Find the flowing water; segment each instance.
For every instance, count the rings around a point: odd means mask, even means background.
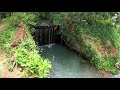
[[[34,37],[35,41],[39,44],[36,45],[39,45],[42,52],[42,54],[41,52],[42,57],[47,58],[51,61],[52,65],[52,69],[50,70],[50,74],[48,78],[110,78],[114,77],[119,78],[120,76],[120,75],[114,75],[102,73],[99,71],[94,68],[96,67],[94,67],[90,64],[82,59],[79,55],[68,48],[62,45],[58,44],[51,44],[54,43],[58,43],[60,42],[61,44],[65,42],[62,41],[62,39],[61,35],[56,35],[58,29],[59,31],[59,28],[55,29],[54,30],[54,26],[50,26],[49,24],[41,23],[41,24],[37,26],[40,26],[36,28],[36,33],[35,31]]]
[[[42,52],[41,55],[42,57],[47,58],[51,61],[52,65],[52,69],[50,70],[50,74],[48,78],[105,78],[114,77],[111,75],[104,75],[102,74],[97,70],[92,65],[85,61],[76,53],[64,46],[57,44],[50,44],[48,45],[40,46]]]

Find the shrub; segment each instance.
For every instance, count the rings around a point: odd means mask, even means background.
[[[115,66],[115,63],[120,61],[117,60],[120,60],[120,35],[119,24],[119,20],[120,16],[118,12],[55,12],[50,14],[52,15],[51,20],[52,20],[54,24],[61,25],[61,30],[59,31],[63,37],[64,40],[68,46],[74,49],[75,48],[79,49],[76,51],[81,51],[80,53],[85,55],[85,56],[89,58],[90,62],[98,69],[103,69],[109,72],[115,73],[118,71]],[[114,59],[114,56],[108,55],[107,46],[110,46],[114,48],[115,51],[116,49],[117,54]],[[104,46],[102,48],[106,50],[100,51],[98,49],[100,46]],[[76,45],[77,45],[83,48],[77,48]],[[111,51],[109,52],[113,53],[111,48]],[[111,43],[110,45],[108,42],[108,41]],[[105,53],[106,51],[107,53],[107,54]]]
[[[49,69],[51,68],[51,63],[47,60],[49,59],[44,59],[41,57],[40,56],[39,52],[36,50],[32,44],[33,44],[32,41],[28,40],[27,41],[23,41],[19,44],[19,48],[15,51],[15,57],[16,63],[22,67],[23,71],[24,72],[22,72],[25,77],[31,76],[36,77],[41,77],[39,78],[47,77],[49,73]]]
[[[29,24],[34,24],[35,18],[36,18],[34,14],[29,12],[30,13],[20,12],[14,12],[10,17],[5,20],[6,21],[8,21],[10,23],[9,26],[5,27],[4,29],[0,31],[0,49],[6,52],[9,57],[8,58],[8,63],[9,63],[8,67],[11,71],[14,68],[13,63],[11,60],[11,53],[12,55],[15,51],[15,61],[14,61],[18,66],[19,67],[21,68],[21,74],[23,74],[23,77],[30,77],[28,76],[37,77],[43,78],[48,76],[49,74],[50,69],[49,71],[50,67],[51,69],[51,64],[49,60],[41,57],[41,56],[30,33],[31,33],[33,29],[30,29]],[[27,35],[27,39],[25,40],[21,39],[18,43],[18,47],[17,49],[15,48],[12,49],[10,46],[14,34],[17,29],[17,27],[20,22],[24,22],[23,23],[25,27],[25,31]]]

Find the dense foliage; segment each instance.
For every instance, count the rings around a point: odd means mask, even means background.
[[[33,77],[38,77],[43,78],[48,76],[49,74],[49,69],[51,68],[51,64],[48,59],[44,59],[41,57],[40,56],[39,51],[36,49],[37,45],[36,47],[35,43],[29,33],[28,31],[27,35],[29,35],[29,39],[25,40],[21,40],[20,45],[19,43],[19,47],[16,51],[15,49],[15,53],[16,63],[21,66],[22,66],[23,71],[22,73],[24,77],[32,76]]]
[[[43,19],[49,19],[56,25],[60,25],[60,30],[59,32],[62,36],[67,46],[68,46],[78,52],[82,55],[86,57],[87,57],[91,64],[95,66],[97,69],[101,69],[112,73],[113,74],[117,74],[118,70],[115,66],[116,63],[120,62],[120,32],[119,28],[120,28],[119,22],[120,18],[120,13],[116,12],[26,12],[1,12],[0,15],[0,23],[7,22],[5,21],[9,22],[9,25],[2,30],[0,32],[0,50],[5,52],[9,54],[7,55],[10,56],[11,52],[15,51],[15,63],[19,65],[17,66],[23,67],[21,68],[22,70],[21,71],[25,77],[31,76],[34,77],[45,77],[49,74],[49,70],[51,67],[49,60],[45,59],[40,56],[34,41],[29,33],[33,33],[35,31],[31,26],[31,25],[35,25],[38,20]],[[18,26],[21,22],[24,23],[28,37],[27,41],[22,39],[21,40],[18,44],[19,48],[17,49],[11,49],[10,44],[12,37],[16,31]],[[13,66],[9,66],[12,67],[13,69]]]
[[[120,46],[120,39],[119,20],[119,13],[115,12],[55,12],[57,13],[53,12],[55,13],[51,13],[51,18],[54,24],[61,25],[61,29],[60,32],[63,36],[64,40],[68,46],[69,46],[85,56],[86,57],[88,57],[91,63],[96,66],[97,69],[103,69],[112,73],[115,74],[117,73],[117,68],[116,70],[115,64],[119,61],[120,51],[119,52]]]
[[[28,12],[29,13],[23,12],[13,12],[10,17],[4,18],[4,20],[0,22],[9,22],[9,25],[4,28],[5,29],[0,30],[0,50],[6,53],[8,57],[8,64],[9,62],[8,68],[9,70],[13,70],[15,64],[20,68],[21,68],[20,72],[23,77],[36,77],[43,78],[48,76],[49,74],[49,69],[51,68],[51,64],[49,60],[41,57],[39,50],[35,44],[35,43],[30,33],[34,31],[35,30],[28,25],[32,24],[34,25],[36,20],[39,19],[39,15],[36,15],[36,13]],[[27,36],[27,39],[24,39],[22,37],[18,43],[17,42],[18,48],[11,48],[11,45],[10,45],[14,35],[17,30],[18,26],[21,22],[24,24],[25,28],[25,32]],[[14,56],[14,62],[11,59],[12,56]],[[14,55],[13,54],[14,52]]]
[[[0,20],[1,20],[7,17],[11,16],[12,12],[0,12]]]

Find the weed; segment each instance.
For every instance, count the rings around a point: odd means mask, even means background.
[[[47,77],[49,73],[49,68],[50,70],[51,66],[50,62],[46,59],[41,58],[38,52],[39,51],[37,51],[30,46],[31,45],[33,44],[29,41],[22,41],[20,45],[19,44],[19,48],[16,50],[15,57],[16,63],[22,67],[23,67],[23,75],[26,77],[30,75],[34,76],[35,77],[41,77],[39,78]]]
[[[52,16],[52,18],[51,18],[54,24],[61,25],[61,29],[60,32],[62,35],[64,40],[69,47],[73,48],[75,43],[76,43],[79,45],[83,45],[81,46],[83,50],[79,50],[81,48],[78,48],[78,52],[79,51],[84,51],[85,56],[90,59],[90,62],[98,69],[103,69],[107,71],[113,73],[111,74],[116,74],[118,70],[116,69],[115,64],[120,56],[120,49],[119,51],[120,45],[120,31],[118,27],[115,26],[119,25],[119,20],[120,16],[119,13],[115,12],[64,12],[62,13],[56,12],[51,14]],[[108,39],[111,43],[111,47],[112,46],[116,49],[117,53],[116,58],[115,58],[111,56],[106,56],[108,55],[97,50],[98,46],[98,45],[102,45],[105,50],[106,47],[104,46],[108,45],[107,41]],[[113,20],[111,19],[115,16],[113,15],[117,15],[117,19],[116,17],[115,20]],[[74,21],[75,26],[73,27],[71,27],[71,23],[73,23]],[[75,29],[71,32],[70,33],[69,29],[73,28]],[[101,40],[101,42],[97,42],[100,40]],[[78,43],[82,43],[80,44]]]

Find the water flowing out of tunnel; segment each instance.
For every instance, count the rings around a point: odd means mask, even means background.
[[[35,40],[39,46],[50,44],[54,43],[58,43],[63,44],[63,39],[60,34],[57,34],[58,30],[59,29],[55,29],[55,26],[40,26],[38,27],[37,27],[34,35],[35,39]]]
[[[108,77],[112,77],[111,75],[107,76],[105,76],[101,74],[93,67],[87,62],[83,61],[81,57],[79,55],[68,48],[64,46],[62,45],[64,45],[64,41],[61,34],[58,34],[58,33],[60,29],[58,28],[56,29],[55,27],[57,26],[51,25],[47,25],[43,24],[41,25],[37,25],[39,26],[35,27],[36,30],[34,34],[34,38],[38,46],[42,52],[41,51],[41,56],[45,58],[47,58],[51,61],[52,65],[52,68],[50,72],[49,78],[79,78],[83,77],[82,78],[88,77],[89,78],[94,78],[99,77],[97,78],[101,77],[99,78]]]

